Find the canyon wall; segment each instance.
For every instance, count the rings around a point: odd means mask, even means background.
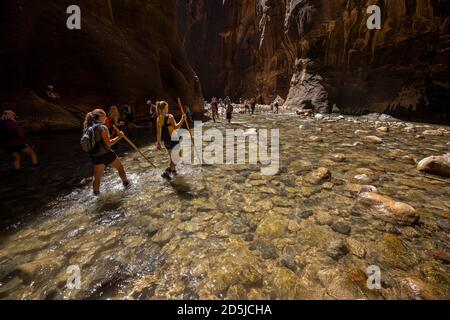
[[[136,107],[138,112],[144,110],[146,99],[166,99],[175,104],[178,97],[190,103],[195,111],[201,111],[203,104],[199,81],[191,67],[177,31],[176,0],[157,0],[153,1],[137,0],[62,0],[54,1],[2,0],[0,4],[0,28],[1,32],[0,53],[0,107],[16,110],[28,127],[38,130],[47,128],[58,129],[78,127],[83,113],[99,104],[106,106],[128,102]],[[81,30],[70,30],[66,27],[67,7],[73,4],[80,6],[82,19]],[[51,83],[62,96],[60,104],[56,105],[45,101],[46,87]]]
[[[260,102],[270,103],[278,94],[286,98],[286,106],[301,107],[311,101],[317,111],[329,112],[335,104],[342,112],[356,114],[371,112],[385,112],[401,118],[449,123],[450,55],[450,1],[440,0],[244,0],[240,1],[218,0],[178,0],[179,24],[183,41],[193,66],[200,78],[205,97],[230,95],[234,98],[256,96]],[[373,4],[380,5],[382,16],[381,30],[368,30],[367,25],[367,7]]]

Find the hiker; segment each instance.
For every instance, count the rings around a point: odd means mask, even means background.
[[[184,114],[179,123],[176,123],[174,116],[171,114],[169,114],[169,108],[168,103],[164,101],[159,101],[161,102],[157,102],[158,118],[157,122],[158,126],[158,130],[157,135],[158,138],[157,142],[157,146],[158,150],[162,150],[161,143],[161,139],[164,143],[164,145],[168,151],[169,155],[170,167],[166,169],[165,173],[163,175],[164,179],[165,178],[171,179],[171,174],[176,175],[176,166],[172,159],[172,151],[179,143],[179,141],[172,141],[172,136],[176,130],[180,129],[184,123],[188,119]]]
[[[164,144],[164,145],[168,152],[170,165],[165,171],[161,177],[171,180],[173,175],[177,175],[176,165],[173,161],[172,156],[172,152],[175,147],[181,142],[179,141],[173,141],[172,137],[176,130],[180,129],[187,117],[183,114],[181,119],[179,123],[176,123],[174,116],[171,114],[169,114],[169,108],[168,103],[164,101],[159,101],[161,102],[157,102],[158,117],[157,124],[157,149],[162,151],[161,140]]]
[[[245,104],[244,108],[245,106],[245,115],[248,111],[249,115],[250,113],[249,100],[247,99],[246,98],[244,104]]]
[[[118,128],[123,124],[120,120],[120,114],[117,106],[113,105],[110,109],[108,115],[105,125],[108,129],[111,137],[113,139],[118,136]],[[118,147],[118,144],[113,144],[112,148],[117,151]]]
[[[124,112],[125,126],[128,128],[136,128],[138,127],[134,124],[135,118],[132,107],[126,103],[124,103]]]
[[[231,124],[232,116],[233,112],[233,108],[234,109],[232,104],[230,103],[229,103],[226,108],[226,117],[228,121],[229,124]]]
[[[112,139],[106,126],[107,116],[104,111],[100,109],[97,109],[87,114],[84,123],[84,133],[81,142],[84,150],[90,154],[92,162],[94,166],[94,174],[93,189],[94,195],[98,196],[100,193],[100,188],[101,180],[104,174],[106,167],[111,166],[118,170],[119,175],[122,180],[124,187],[128,187],[130,184],[123,166],[121,162],[111,147],[121,140],[125,136],[122,131],[118,132],[116,137]]]
[[[274,113],[274,103],[271,103],[270,106],[271,113]]]
[[[10,110],[5,110],[2,115],[0,122],[0,146],[4,151],[12,156],[13,162],[13,166],[15,170],[21,170],[21,158],[20,153],[22,152],[28,155],[31,159],[32,163],[35,168],[39,165],[37,156],[35,152],[31,146],[30,148],[31,143],[21,127],[18,123],[16,114]]]
[[[59,101],[61,97],[58,93],[55,92],[55,90],[54,86],[50,85],[48,85],[47,88],[47,93],[46,91],[47,98],[50,102],[57,103],[59,103]]]
[[[279,114],[279,102],[277,101],[276,100],[275,105],[276,114]]]
[[[153,104],[151,100],[148,100],[146,104],[149,109],[150,117],[150,128],[156,128],[156,123],[158,115],[157,108],[156,110],[156,105]]]
[[[256,106],[256,102],[255,98],[252,98],[251,101],[251,112],[253,116],[255,114]]]
[[[216,117],[218,117],[218,105],[217,98],[213,97],[212,101],[211,102],[211,109],[212,113],[213,121],[216,122]]]

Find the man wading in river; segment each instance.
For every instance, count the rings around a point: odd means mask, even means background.
[[[173,149],[181,142],[177,141],[173,141],[172,136],[176,130],[180,129],[186,119],[186,115],[183,115],[179,123],[176,123],[173,115],[169,113],[169,108],[168,103],[164,101],[159,101],[161,102],[157,102],[158,118],[157,123],[157,149],[162,151],[161,140],[163,141],[164,145],[168,152],[170,165],[163,174],[162,177],[171,180],[173,175],[177,175],[176,165],[173,161],[172,154]]]
[[[86,114],[84,125],[84,132],[81,140],[81,144],[84,151],[89,153],[94,167],[94,173],[93,190],[95,195],[100,195],[100,184],[106,167],[111,166],[117,169],[120,176],[125,187],[129,187],[129,182],[126,173],[122,164],[115,153],[111,148],[114,145],[124,137],[124,133],[121,131],[117,133],[117,137],[111,139],[109,131],[105,125],[107,118],[106,113],[100,108]]]

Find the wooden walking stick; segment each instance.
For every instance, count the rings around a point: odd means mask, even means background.
[[[195,153],[201,165],[202,161],[200,157],[199,158],[198,152],[195,146],[194,139],[192,135],[188,119],[182,105],[180,98],[178,98],[178,101],[180,109],[182,113],[185,117],[185,122],[187,126],[191,138],[192,144],[194,147]]]
[[[123,138],[138,152],[142,155],[142,156],[152,167],[157,168],[145,155],[128,137],[124,134]],[[115,126],[112,127],[119,132],[122,132]]]

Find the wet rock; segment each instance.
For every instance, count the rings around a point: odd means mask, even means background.
[[[315,215],[315,221],[320,225],[326,225],[330,226],[333,224],[334,220],[334,219],[329,213],[322,211]]]
[[[255,287],[262,285],[263,277],[261,273],[257,268],[258,262],[252,252],[244,248],[229,248],[226,252],[218,257],[214,257],[205,263],[212,266],[210,267],[205,267],[213,269],[207,280],[207,285],[209,289],[213,294],[220,295],[226,294],[229,288],[234,285],[251,286]]]
[[[232,285],[228,290],[226,295],[228,300],[240,300],[240,301],[248,299],[247,298],[247,293],[245,287],[240,284],[235,284],[237,285]]]
[[[311,184],[317,185],[330,179],[331,179],[331,172],[326,168],[320,168],[305,176],[305,181]]]
[[[288,230],[294,233],[295,233],[299,230],[300,230],[301,227],[300,226],[296,220],[290,220],[288,224]]]
[[[334,186],[334,184],[330,182],[325,182],[322,186],[323,189],[328,190],[332,190]]]
[[[448,252],[438,249],[433,249],[429,251],[429,253],[432,257],[445,263],[450,264],[450,255]]]
[[[14,277],[8,281],[0,286],[0,297],[6,296],[12,293],[17,290],[23,285],[23,280],[18,277]]]
[[[331,157],[333,161],[338,162],[344,162],[346,160],[346,156],[343,154],[333,154]]]
[[[312,210],[306,210],[308,211],[304,211],[298,214],[298,216],[302,219],[307,219],[315,214],[314,213]]]
[[[365,135],[364,140],[370,143],[379,144],[383,143],[383,140],[380,138],[376,136],[366,136]]]
[[[441,229],[446,231],[449,232],[450,232],[450,219],[448,219],[442,218],[444,219],[439,219],[437,220],[437,224]]]
[[[378,132],[386,133],[390,131],[391,130],[387,127],[380,127],[376,129]]]
[[[362,204],[370,206],[377,211],[381,213],[380,218],[389,222],[397,223],[403,225],[413,225],[417,223],[419,219],[415,209],[411,206],[405,203],[399,202],[385,196],[380,195],[376,193],[370,192],[366,192],[359,195],[358,200]]]
[[[307,139],[311,142],[323,142],[323,138],[316,136],[311,136]]]
[[[409,126],[403,129],[403,131],[407,133],[416,133],[417,131],[418,130],[414,127]]]
[[[437,175],[445,176],[446,177],[450,177],[450,153],[442,156],[434,156],[426,158],[419,162],[417,169],[421,171]]]
[[[272,260],[278,258],[278,255],[276,247],[271,243],[267,241],[259,240],[254,242],[254,247],[261,253],[261,257],[266,260]]]
[[[402,228],[401,231],[402,234],[409,238],[415,238],[420,237],[419,231],[418,233],[414,228],[410,227],[404,227],[406,228]]]
[[[313,117],[317,120],[322,120],[326,117],[325,116],[321,114],[317,114]]]
[[[350,192],[360,194],[358,193],[371,192],[377,192],[377,188],[376,187],[371,185],[367,185],[353,184],[349,183],[344,186],[344,190]]]
[[[286,233],[287,229],[287,224],[286,220],[277,216],[267,216],[258,226],[256,232],[257,235],[264,238],[272,239],[282,237]]]
[[[370,185],[368,184],[372,183],[372,179],[369,175],[365,174],[362,174],[354,176],[353,180],[359,184]]]
[[[191,212],[183,212],[180,217],[180,219],[182,222],[186,222],[191,220],[193,216]]]
[[[295,272],[297,268],[295,259],[296,253],[295,247],[291,246],[286,246],[283,251],[282,260],[282,264],[287,268]]]
[[[369,133],[369,131],[363,130],[357,130],[353,133],[356,135],[364,135]]]
[[[249,231],[249,228],[247,226],[240,224],[233,224],[235,225],[231,226],[230,231],[231,234],[241,234],[245,233]]]
[[[381,240],[377,242],[376,251],[377,258],[378,262],[384,265],[391,267],[395,267],[399,268],[403,270],[407,270],[418,263],[418,258],[416,254],[401,240],[396,236],[392,234],[385,234]]]
[[[401,280],[400,285],[400,291],[403,295],[402,299],[425,300],[436,300],[439,298],[434,295],[433,290],[431,287],[419,279],[412,277],[408,277]]]
[[[288,269],[284,268],[277,268],[274,273],[272,283],[273,283],[272,287],[274,292],[274,299],[286,300],[301,299],[304,289],[295,273]]]
[[[352,238],[347,238],[346,241],[347,246],[350,252],[351,253],[356,256],[362,259],[363,258],[366,256],[366,249],[364,245],[364,244],[357,240]]]
[[[333,240],[329,245],[326,250],[327,255],[334,259],[334,260],[338,260],[344,256],[349,252],[347,247],[343,240]]]
[[[351,232],[351,227],[348,225],[342,222],[334,222],[331,226],[332,230],[339,233],[346,235],[349,235]]]
[[[164,228],[156,233],[156,234],[152,239],[152,241],[160,245],[164,245],[166,244],[173,238],[174,234],[173,230],[169,228]]]
[[[443,130],[424,130],[426,131],[422,132],[422,135],[427,136],[442,136],[445,134],[441,131]]]

